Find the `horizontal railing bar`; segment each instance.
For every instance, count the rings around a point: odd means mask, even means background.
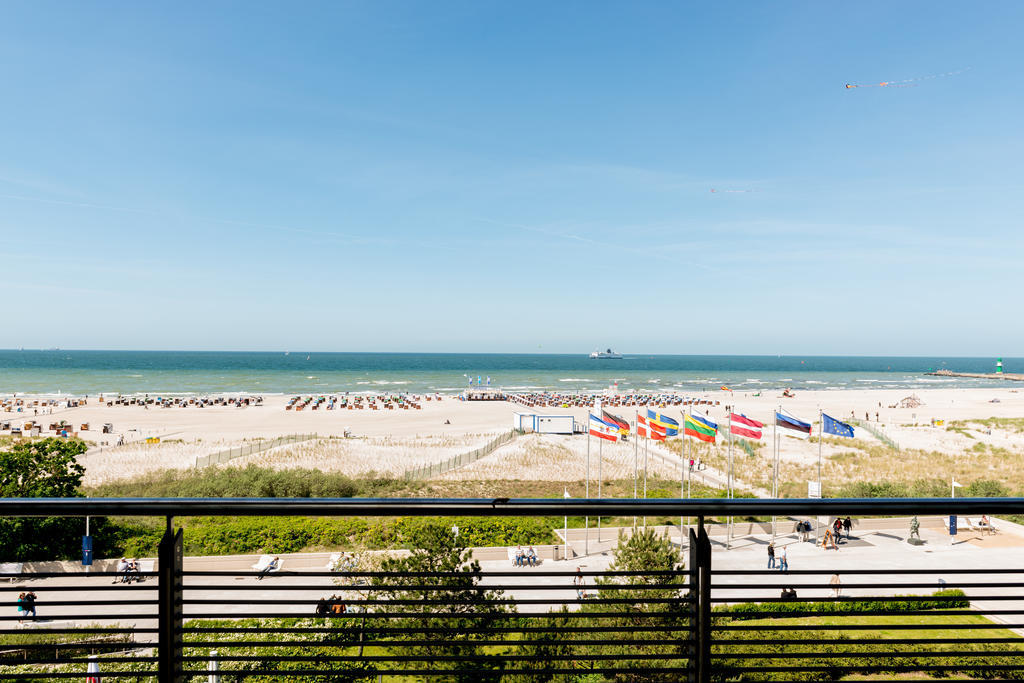
[[[142,619],[151,620],[157,617],[157,613],[146,613],[142,614],[119,614],[107,616],[85,615],[63,615],[59,614],[55,615],[46,615],[46,621],[75,621],[94,622],[98,619],[116,620],[135,619]],[[0,615],[0,621],[26,620],[27,617]]]
[[[782,575],[786,576],[817,575],[840,573],[846,575],[912,575],[916,574],[927,575],[966,574],[1024,574],[1024,567],[1018,568],[1005,568],[986,567],[982,568],[918,568],[854,569],[836,568],[816,570],[808,569],[788,570],[784,572],[769,569],[749,570],[711,570],[711,576],[755,576]]]
[[[37,659],[17,662],[13,661],[4,662],[0,660],[0,664],[5,664],[9,666],[16,665],[20,666],[29,665],[75,664],[87,664],[90,660],[87,658],[75,657],[77,658],[59,658]],[[132,657],[103,655],[102,660],[96,660],[106,663],[124,663],[147,664],[154,664],[158,662],[158,658],[154,656],[144,657]]]
[[[100,634],[135,633],[158,633],[160,629],[154,628],[112,627],[95,627],[84,627],[46,628],[44,632],[48,634],[58,633],[63,634],[91,633]],[[25,629],[9,630],[0,630],[0,634],[26,634]]]
[[[945,585],[939,586],[934,582],[907,582],[895,583],[874,582],[870,583],[843,583],[839,586],[842,590],[855,589],[882,588],[929,588],[935,590],[945,590],[969,588],[1019,588],[1024,587],[1024,582],[958,582],[954,585]],[[713,585],[713,591],[726,591],[765,589],[777,589],[781,586],[792,588],[826,588],[833,589],[832,585],[824,583],[786,583]],[[859,596],[849,596],[853,598]]]
[[[83,670],[78,672],[17,673],[18,679],[76,679],[80,680],[84,679],[86,674]],[[108,671],[104,670],[101,675],[104,679],[113,677],[122,678],[155,678],[157,674],[156,670],[148,671]],[[106,660],[98,660],[102,662]]]
[[[405,499],[371,498],[0,498],[0,517],[39,516],[110,516],[115,515],[149,517],[184,516],[442,516],[633,516],[705,516],[834,515],[841,514],[861,517],[873,515],[924,515],[1024,513],[1024,498],[993,498],[757,499],[508,499],[411,498]]]
[[[444,605],[461,606],[474,605],[483,607],[496,606],[560,604],[615,604],[624,605],[640,603],[647,604],[695,604],[694,601],[683,598],[658,598],[654,597],[624,598],[588,598],[568,597],[492,599],[477,601],[452,595],[451,599],[378,598],[370,599],[338,599],[348,605]],[[322,598],[271,599],[267,598],[257,600],[247,599],[207,598],[209,599],[184,599],[181,604],[186,605],[293,605],[301,604],[316,605]],[[48,603],[54,605],[76,603]],[[81,603],[99,605],[104,603]]]
[[[505,669],[493,672],[502,676],[517,675],[569,675],[578,676],[582,673],[589,674],[656,673],[664,674],[689,672],[693,668],[688,667],[630,667],[618,668],[602,667],[570,668],[541,668]],[[359,678],[378,675],[387,676],[414,676],[431,675],[442,678],[450,676],[481,676],[480,668],[468,669],[359,669],[341,671]],[[306,669],[265,669],[242,672],[245,677],[288,676],[323,677],[338,678],[340,671],[324,672]],[[186,672],[190,675],[206,675],[215,673],[226,677],[236,672],[221,670],[193,669]],[[104,671],[103,676],[108,676]]]
[[[241,662],[262,661],[268,659],[283,662],[354,662],[358,661],[379,662],[393,661],[398,662],[489,662],[493,663],[531,661],[571,661],[579,659],[579,655],[571,654],[564,655],[546,653],[539,655],[446,655],[440,654],[418,655],[275,655],[268,657],[260,655],[218,655],[217,660],[225,662]],[[611,660],[626,661],[650,661],[687,659],[687,655],[677,652],[666,653],[590,654],[585,657],[593,661]],[[205,656],[183,656],[174,660],[182,663],[207,661],[211,657]],[[465,645],[475,645],[474,641],[466,641]],[[358,643],[352,643],[351,648],[358,647]]]
[[[86,648],[91,649],[111,649],[118,650],[141,649],[154,649],[157,644],[151,643],[108,641],[94,641],[84,640],[82,641],[71,641],[60,643],[4,643],[2,647],[6,650],[37,650]]]
[[[938,603],[962,600],[981,601],[1022,600],[1020,595],[975,595],[953,596],[930,596],[926,595],[910,596],[895,595],[889,596],[882,595],[865,597],[815,597],[791,599],[776,597],[768,597],[711,598],[709,602],[721,604],[750,604],[803,603],[858,604],[874,602],[934,602]],[[818,586],[815,588],[822,590],[828,587]]]
[[[1024,639],[1017,637],[1006,637],[1004,638],[855,638],[845,642],[853,642],[859,644],[974,644],[1007,643],[1016,643],[1024,645]],[[720,646],[737,646],[764,645],[776,647],[814,644],[820,646],[821,640],[817,638],[812,639],[802,638],[785,639],[758,639],[726,640],[712,639],[713,644]]]
[[[570,642],[574,646],[638,645],[645,646],[675,646],[692,643],[692,639],[681,639],[675,638],[662,640],[614,638],[616,639],[575,639],[571,641],[559,640],[543,640],[475,639],[471,641],[474,646],[534,647],[539,646],[564,645]],[[346,640],[330,641],[316,641],[316,647],[353,647],[361,645],[368,647],[415,647],[427,645],[438,646],[438,639],[428,639],[378,640],[367,638],[361,641]],[[225,641],[209,640],[211,641],[189,641],[186,645],[190,648],[209,647],[213,648],[224,647],[292,647],[298,645],[311,645],[309,641],[298,640],[266,641],[259,640]]]
[[[486,630],[490,633],[577,633],[600,632],[620,632],[626,630],[633,632],[679,632],[683,633],[692,631],[692,626],[684,625],[631,625],[626,628],[619,626],[542,626],[490,627]],[[184,626],[181,633],[225,634],[232,633],[338,633],[338,627],[194,627]],[[442,627],[388,627],[373,627],[373,633],[395,635],[417,633],[450,633],[450,628]],[[347,615],[354,620],[361,619],[359,615]]]
[[[874,658],[902,658],[973,657],[1005,656],[1014,657],[1024,657],[1024,650],[993,651],[987,650],[983,652],[975,651],[930,651],[926,650],[909,652],[901,650],[895,651],[852,652],[848,651],[830,652],[811,651],[789,652],[728,653],[725,657],[732,659],[746,659],[827,658],[842,658],[854,656],[868,656]],[[858,641],[843,641],[844,643]]]
[[[749,625],[727,624],[715,625],[714,630],[725,631],[771,630],[778,631],[823,630],[879,630],[882,626],[875,624],[816,624],[812,625],[804,624],[781,624],[773,623],[769,629],[762,625]],[[884,624],[884,630],[941,630],[1006,629],[1024,628],[1024,623],[1016,623],[1002,624],[992,623],[990,624]],[[973,614],[973,610],[969,612],[965,610],[956,613],[960,615]],[[766,615],[766,618],[778,617],[778,615]]]
[[[535,571],[531,568],[521,570],[489,570],[481,573],[487,576],[504,577],[520,577],[526,575],[533,577],[556,577],[571,578],[581,574],[586,577],[642,576],[647,577],[687,577],[692,573],[688,570],[620,570],[552,571]],[[455,571],[413,571],[391,572],[384,571],[350,572],[345,573],[328,571],[282,571],[275,572],[266,578],[282,578],[288,576],[345,578],[350,577],[376,577],[387,578],[397,576],[416,578],[456,578],[465,579],[473,575],[467,572]],[[185,577],[200,576],[252,577],[263,575],[260,571],[185,570],[180,574]]]
[[[291,584],[280,586],[275,583],[272,590],[319,590],[326,589],[356,591],[400,591],[426,590],[448,591],[471,590],[557,590],[576,589],[574,585],[566,583],[558,584],[484,584],[461,586],[434,584],[427,585],[413,584],[405,585],[397,584],[361,585],[317,584]],[[622,584],[592,585],[587,587],[603,590],[659,590],[666,591],[675,590],[679,591],[690,588],[687,583],[677,584]],[[185,585],[184,590],[189,593],[203,591],[236,591],[265,592],[267,587],[258,585],[216,584],[199,586]],[[482,574],[482,578],[489,578],[491,574]],[[76,590],[92,590],[87,588],[79,588]],[[820,589],[822,584],[813,584]],[[802,587],[798,583],[793,587]],[[770,588],[779,588],[777,585]]]
[[[894,609],[860,610],[848,613],[836,612],[823,613],[819,611],[807,610],[767,613],[762,618],[789,618],[823,616],[833,617],[884,616],[919,616],[923,615],[950,616],[969,614],[1006,614],[1010,615],[1019,614],[1024,616],[1024,609],[983,609],[976,606],[969,608],[945,609],[925,609],[903,610]],[[728,617],[743,616],[750,620],[752,612],[740,611],[715,611],[712,616]]]
[[[605,618],[622,618],[626,616],[636,619],[657,619],[672,616],[672,613],[635,613],[619,611],[615,612],[571,612],[567,612],[496,614],[493,618],[497,620],[511,618],[536,620],[540,619]],[[291,613],[248,612],[244,613],[192,613],[185,615],[188,619],[212,619],[295,618],[299,616],[306,618],[323,618],[316,615],[298,615]],[[461,613],[426,612],[366,612],[365,618],[424,619],[462,619],[481,616]],[[152,618],[153,615],[130,615],[139,618]],[[364,613],[356,613],[352,618],[362,618]],[[18,619],[14,617],[0,617],[0,619]],[[127,618],[126,615],[116,615],[120,618]],[[955,614],[965,614],[962,609]],[[68,617],[52,617],[64,619]],[[687,613],[680,613],[680,617]]]
[[[964,673],[989,670],[1004,671],[1019,670],[1021,665],[1009,664],[1004,665],[983,663],[973,664],[958,663],[950,665],[889,665],[885,664],[871,665],[844,665],[836,667],[824,665],[795,667],[776,666],[741,667],[720,665],[721,673],[742,672],[751,672],[766,673],[777,672],[781,673],[790,672],[827,672],[839,669],[846,671],[881,671],[902,672],[935,671]],[[984,653],[976,656],[985,657]],[[867,652],[864,656],[871,656]]]

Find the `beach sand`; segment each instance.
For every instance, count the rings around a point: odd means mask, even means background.
[[[530,412],[519,405],[504,401],[464,402],[452,397],[422,403],[421,410],[325,410],[297,412],[285,410],[286,396],[272,396],[259,407],[164,408],[91,404],[33,417],[31,409],[22,414],[0,412],[0,419],[18,425],[33,418],[44,425],[65,419],[81,437],[95,445],[84,459],[91,481],[134,475],[151,469],[191,467],[197,457],[257,439],[304,433],[341,437],[347,429],[358,439],[309,442],[231,461],[236,465],[251,463],[280,467],[311,466],[354,473],[373,471],[394,473],[405,467],[439,461],[477,447],[496,434],[510,430],[514,412]],[[980,448],[1024,453],[1024,429],[972,425],[967,434],[947,428],[950,421],[1024,417],[1024,394],[1010,383],[1006,387],[961,389],[946,387],[915,392],[924,404],[916,408],[889,408],[911,393],[905,390],[805,391],[790,399],[766,390],[761,396],[723,391],[691,396],[719,402],[719,406],[700,406],[723,427],[719,441],[724,444],[726,406],[767,423],[778,406],[808,422],[817,422],[819,408],[837,419],[866,418],[905,451],[917,449],[960,457]],[[487,465],[482,461],[447,477],[490,476],[522,469],[522,479],[555,476],[565,480],[580,475],[575,465],[559,466],[585,453],[585,436],[545,437],[546,441],[516,442],[495,453]],[[818,444],[786,438],[782,459],[800,467],[817,461]],[[573,414],[580,423],[586,419],[586,409],[540,408],[538,414]],[[844,443],[827,443],[822,450],[826,458],[843,453]],[[882,445],[865,429],[856,430],[859,443]],[[609,410],[631,421],[637,409],[621,407]],[[156,436],[163,440],[157,449],[140,442]],[[766,439],[757,459],[770,457],[771,447]],[[622,456],[622,467],[631,470],[632,453]],[[114,434],[100,434],[103,423],[113,423]],[[680,408],[668,408],[664,413],[679,420]],[[946,420],[946,426],[931,427],[931,419]],[[122,436],[127,444],[118,448],[112,447]],[[89,431],[80,431],[81,423],[89,423]]]

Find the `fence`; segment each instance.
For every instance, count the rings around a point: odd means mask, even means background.
[[[116,572],[29,572],[5,567],[0,578],[29,582],[48,628],[30,631],[15,623],[13,597],[27,586],[0,583],[0,637],[12,656],[0,651],[0,676],[3,680],[82,679],[90,662],[102,666],[102,679],[179,683],[205,681],[371,681],[412,677],[446,681],[713,680],[836,680],[850,676],[911,674],[962,679],[1019,678],[1024,670],[1024,640],[1007,630],[1024,628],[1020,591],[1024,577],[1019,555],[1004,556],[1003,564],[977,563],[975,568],[936,569],[934,557],[910,551],[900,555],[899,567],[844,569],[841,587],[826,578],[835,571],[827,566],[787,571],[717,567],[704,519],[714,516],[851,514],[855,515],[1023,513],[1024,499],[634,500],[424,499],[0,499],[0,518],[24,516],[166,516],[166,530],[160,546],[157,571],[141,573],[139,584],[111,584]],[[173,517],[297,515],[350,517],[407,515],[439,518],[458,516],[691,516],[697,519],[681,561],[629,570],[572,571],[572,567],[479,569],[430,563],[395,571],[344,571],[282,568],[275,572],[184,569],[183,530],[174,528]],[[68,648],[38,641],[41,634],[66,641]],[[822,550],[820,565],[835,557]],[[803,596],[780,596],[780,587]]]
[[[855,425],[864,429],[873,435],[877,439],[884,444],[895,451],[899,452],[900,448],[899,444],[889,437],[877,427],[873,426],[868,422],[855,419],[850,420],[850,422]]]
[[[436,476],[471,463],[491,453],[499,447],[510,442],[523,432],[513,430],[497,437],[483,446],[472,451],[455,456],[439,463],[426,465],[405,471],[402,476],[405,480],[411,480]]]
[[[211,465],[224,463],[236,458],[258,453],[287,444],[297,443],[317,438],[318,434],[295,434],[279,437],[249,442],[241,446],[218,452],[205,456],[197,456],[195,464],[195,468],[204,468]]]

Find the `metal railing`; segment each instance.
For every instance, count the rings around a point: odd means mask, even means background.
[[[408,480],[427,478],[445,473],[476,461],[515,439],[522,432],[513,430],[498,436],[483,446],[466,453],[459,454],[441,462],[425,465],[407,470],[402,474],[402,478]]]
[[[1024,568],[1013,560],[980,568],[938,569],[926,554],[906,554],[900,567],[844,569],[842,587],[828,581],[832,568],[780,570],[716,567],[708,530],[711,517],[838,514],[865,515],[1024,513],[1024,499],[957,499],[699,500],[423,499],[0,499],[0,517],[165,516],[166,530],[159,551],[157,571],[132,576],[142,582],[116,585],[117,572],[14,572],[0,576],[26,583],[0,583],[0,676],[1,680],[83,679],[90,661],[101,664],[103,680],[178,682],[221,681],[407,680],[498,681],[828,679],[871,673],[1018,679],[1024,671],[1024,640],[1006,629],[1024,629]],[[505,516],[633,516],[694,518],[680,563],[629,570],[576,572],[566,565],[527,567],[440,566],[422,554],[419,568],[336,571],[282,567],[277,571],[184,568],[182,529],[174,527],[175,516],[260,516],[264,515],[474,517]],[[11,615],[16,594],[28,588],[40,594],[36,606],[47,628],[29,631],[15,622],[29,617]]]
[[[251,441],[240,446],[221,451],[205,456],[196,456],[195,468],[204,468],[208,466],[225,463],[233,459],[266,451],[280,446],[302,442],[318,438],[318,434],[295,434],[267,439],[263,439]]]

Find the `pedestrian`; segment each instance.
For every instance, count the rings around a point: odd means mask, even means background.
[[[585,581],[582,572],[582,567],[577,566],[577,573],[573,581],[576,588],[577,598],[582,600],[585,596]]]
[[[843,527],[845,531],[848,540],[850,540],[850,536],[852,528],[852,521],[849,515],[843,520]]]
[[[25,593],[23,592],[19,594],[17,601],[17,610],[19,618],[19,624],[24,624],[23,618],[27,613]]]
[[[834,598],[839,598],[841,593],[841,582],[839,574],[835,572],[830,580],[830,584],[832,588]]]
[[[770,542],[767,548],[768,558],[768,568],[770,569],[775,568],[775,550],[774,543]]]
[[[35,602],[37,597],[34,592],[26,592],[24,605],[26,614],[31,614],[31,619],[36,620],[36,609]]]
[[[784,545],[780,547],[778,552],[779,566],[780,571],[784,572],[788,571],[788,560],[786,546]]]

